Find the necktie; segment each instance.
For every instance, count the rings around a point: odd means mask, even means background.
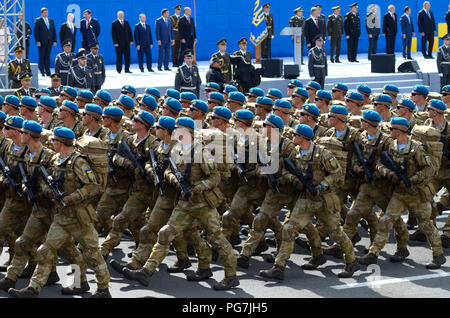
[[[392,14],[392,18],[395,23],[395,18],[394,14]]]
[[[191,23],[190,20],[189,16],[187,19],[188,19],[189,25]]]
[[[86,25],[87,29],[89,29],[90,23],[90,21],[88,20]]]
[[[44,20],[46,25],[49,30],[49,27],[50,29],[48,20],[46,17]]]
[[[426,11],[427,14],[430,19],[431,19],[430,12],[428,11]]]
[[[317,28],[319,29],[319,26],[318,19],[315,19],[315,23]]]
[[[71,22],[70,27],[72,34],[74,31],[73,25]]]

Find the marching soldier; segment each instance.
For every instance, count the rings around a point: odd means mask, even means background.
[[[172,24],[174,35],[175,44],[172,47],[172,52],[171,52],[173,67],[177,67],[182,65],[178,65],[178,56],[180,49],[180,42],[178,26],[179,20],[181,16],[180,17],[181,9],[181,5],[177,5],[174,7],[175,13],[175,14],[171,16],[170,17]]]
[[[76,54],[72,52],[72,44],[70,41],[66,41],[63,45],[63,50],[65,51],[60,53],[56,56],[55,63],[55,73],[59,74],[61,77],[61,84],[65,86],[68,85],[68,77],[71,69],[76,58]]]
[[[108,106],[109,106],[112,101],[112,98],[109,92],[105,90],[98,90],[95,95],[93,101],[93,103],[98,105],[104,109]]]
[[[15,95],[21,99],[24,96],[29,96],[34,97],[34,94],[37,88],[31,87],[31,81],[32,75],[28,73],[23,73],[20,77],[21,88],[17,90],[16,89]]]
[[[360,62],[356,59],[357,57],[358,40],[361,33],[360,22],[360,17],[357,11],[357,3],[355,3],[350,5],[350,12],[347,13],[344,18],[344,28],[347,41],[347,47],[348,47],[347,51],[348,61],[351,62]]]
[[[87,104],[82,115],[82,122],[86,129],[84,135],[91,136],[97,138],[103,141],[105,140],[109,134],[109,130],[102,125],[101,123],[103,112],[102,108],[100,106],[93,104]]]
[[[88,65],[93,71],[94,76],[93,81],[93,92],[96,92],[101,89],[106,77],[104,59],[102,55],[98,53],[99,48],[98,43],[92,43],[90,46],[90,50],[91,52],[87,55]]]
[[[87,64],[87,58],[85,52],[81,51],[81,52],[77,53],[76,57],[78,64],[71,68],[68,78],[68,85],[73,87],[79,90],[84,89],[93,90],[93,84],[94,76],[92,68]]]
[[[63,89],[63,85],[61,85],[62,79],[60,74],[56,73],[55,73],[51,75],[51,87],[47,88],[50,90],[51,94],[52,97],[56,97],[60,95],[62,93]]]
[[[16,58],[8,63],[8,77],[11,82],[11,88],[16,89],[21,87],[21,83],[20,78],[23,74],[32,74],[30,62],[29,60],[23,57],[24,52],[24,48],[19,45],[14,48]]]
[[[226,52],[227,44],[226,39],[222,39],[215,44],[219,47],[219,51],[213,54],[212,57],[213,59],[214,57],[219,59],[220,67],[222,74],[225,78],[225,80],[227,83],[231,82],[232,78],[231,69],[231,64],[230,55]]]
[[[341,38],[343,34],[343,24],[342,17],[340,14],[340,6],[336,6],[332,8],[333,14],[328,16],[327,26],[328,38],[330,41],[330,60],[333,64],[334,62],[338,63],[342,63],[339,60],[341,44]],[[334,57],[334,50],[336,47],[336,54]]]
[[[309,73],[310,77],[314,77],[314,81],[320,84],[321,87],[324,87],[325,83],[325,78],[328,74],[326,52],[324,48],[323,49],[324,40],[320,34],[315,39],[316,46],[309,51],[308,58],[308,65]]]
[[[303,29],[306,19],[303,15],[303,11],[302,7],[298,7],[298,8],[294,10],[295,14],[295,15],[290,18],[289,23],[289,27],[302,27]],[[301,58],[301,64],[304,65],[303,61],[304,41],[305,39],[303,30],[302,29],[302,33],[300,41],[301,41],[301,53],[302,51]],[[291,40],[295,41],[295,36],[291,36]]]
[[[201,80],[199,72],[198,67],[192,64],[193,62],[193,54],[191,50],[186,50],[184,53],[185,64],[178,69],[176,74],[175,81],[175,89],[179,91],[179,92],[183,92],[187,91],[195,93],[198,98],[200,91]]]
[[[37,114],[39,115],[40,119],[40,123],[44,129],[52,131],[55,127],[59,126],[60,122],[56,117],[57,104],[54,98],[46,96],[42,96],[40,100],[38,106]]]
[[[59,127],[63,127],[71,129],[74,133],[77,139],[83,135],[85,130],[81,121],[77,119],[79,112],[77,105],[73,102],[65,100],[62,104],[59,110],[57,117],[61,122]]]
[[[262,58],[270,58],[271,56],[271,40],[274,36],[274,21],[273,14],[269,12],[270,10],[270,3],[267,3],[263,5],[264,11],[264,16],[268,33],[266,37],[261,43],[261,54]]]
[[[437,64],[438,72],[443,74],[443,75],[441,79],[441,87],[450,84],[450,34],[447,34],[442,37],[444,44],[438,49],[437,60],[436,59]]]

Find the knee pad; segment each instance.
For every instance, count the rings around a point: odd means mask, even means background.
[[[52,264],[54,255],[53,251],[49,245],[43,244],[37,249],[36,260],[38,264]]]
[[[296,233],[294,227],[290,224],[288,223],[284,225],[282,231],[282,237],[283,241],[293,241]]]
[[[222,217],[222,223],[223,227],[232,227],[232,226],[236,221],[234,220],[235,216],[234,218],[232,211],[229,210],[225,212]]]
[[[169,245],[173,239],[174,235],[174,231],[172,227],[171,226],[167,224],[168,225],[163,226],[159,232],[158,235],[158,243],[162,245]]]
[[[378,231],[383,232],[389,232],[393,225],[393,221],[391,217],[385,214],[379,220],[378,227]]]
[[[269,217],[263,213],[258,213],[255,217],[253,221],[253,229],[256,231],[260,232],[264,232],[267,226],[269,219]]]
[[[114,217],[112,229],[115,231],[119,232],[123,232],[127,226],[128,222],[127,218],[123,215],[122,214],[118,214],[118,215]]]
[[[16,253],[24,254],[28,252],[30,252],[33,247],[33,245],[27,237],[22,235],[15,241],[15,249]]]
[[[93,267],[97,266],[99,253],[100,253],[98,248],[85,248],[82,253],[83,255],[83,257],[86,263]]]

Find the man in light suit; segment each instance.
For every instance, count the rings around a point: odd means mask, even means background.
[[[156,37],[158,45],[158,70],[162,72],[162,64],[164,64],[164,70],[170,70],[168,66],[169,61],[170,49],[171,45],[173,46],[175,43],[172,21],[169,18],[170,12],[166,8],[162,10],[162,16],[156,20],[155,25],[155,29]]]
[[[112,23],[111,32],[112,37],[116,52],[116,71],[120,74],[122,70],[122,66],[123,56],[125,56],[125,73],[132,73],[129,68],[130,66],[130,46],[133,45],[133,37],[131,29],[129,25],[128,21],[124,20],[124,11],[118,11],[117,15],[117,19]]]
[[[52,46],[56,46],[57,38],[53,19],[48,18],[48,8],[41,8],[41,16],[35,20],[34,27],[34,36],[38,47],[39,59],[39,69],[42,76],[50,76],[50,57]]]
[[[139,17],[140,22],[134,26],[134,36],[136,48],[138,52],[138,57],[139,67],[142,73],[144,70],[143,63],[144,53],[146,57],[147,69],[149,72],[153,72],[152,65],[152,57],[151,50],[153,46],[153,41],[150,26],[144,22],[146,22],[146,18],[145,14],[140,14]]]
[[[415,36],[414,27],[412,19],[410,15],[411,11],[411,8],[407,5],[404,9],[404,13],[401,17],[400,20],[402,36],[402,40],[403,44],[402,49],[403,57],[406,59],[412,59],[411,54],[411,47],[412,37]]]
[[[422,53],[425,59],[433,59],[432,52],[434,41],[434,36],[436,33],[436,25],[435,21],[434,16],[430,9],[431,5],[427,0],[423,4],[423,8],[418,14],[418,29],[421,36],[421,47]],[[427,46],[427,41],[428,43],[428,49]]]
[[[398,27],[397,26],[398,21],[397,16],[395,12],[395,6],[393,5],[389,5],[388,8],[388,12],[384,15],[383,22],[383,34],[386,38],[386,53],[389,54],[394,54],[395,48],[395,39],[397,32]]]
[[[98,42],[98,38],[100,34],[100,24],[98,20],[92,17],[91,10],[88,9],[83,12],[84,19],[80,21],[80,31],[82,35],[82,46],[88,53],[90,49],[90,45]]]
[[[191,17],[192,10],[188,7],[184,7],[184,16],[181,17],[179,21],[179,35],[181,44],[179,58],[179,65],[182,65],[184,60],[184,51],[189,50],[193,50],[194,45],[197,41],[194,18]]]

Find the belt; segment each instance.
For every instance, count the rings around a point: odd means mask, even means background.
[[[69,70],[60,70],[60,73],[69,73]]]
[[[313,65],[313,67],[321,68],[325,68],[325,65]]]
[[[95,75],[101,75],[103,73],[101,72],[94,72]]]
[[[441,62],[441,64],[450,64],[450,62],[446,62],[445,61]]]
[[[180,89],[191,90],[195,90],[198,88],[194,87],[189,87],[181,86]]]
[[[173,29],[173,31],[178,31],[178,29]]]
[[[227,68],[226,70],[222,70],[222,73],[228,73],[229,71]]]

